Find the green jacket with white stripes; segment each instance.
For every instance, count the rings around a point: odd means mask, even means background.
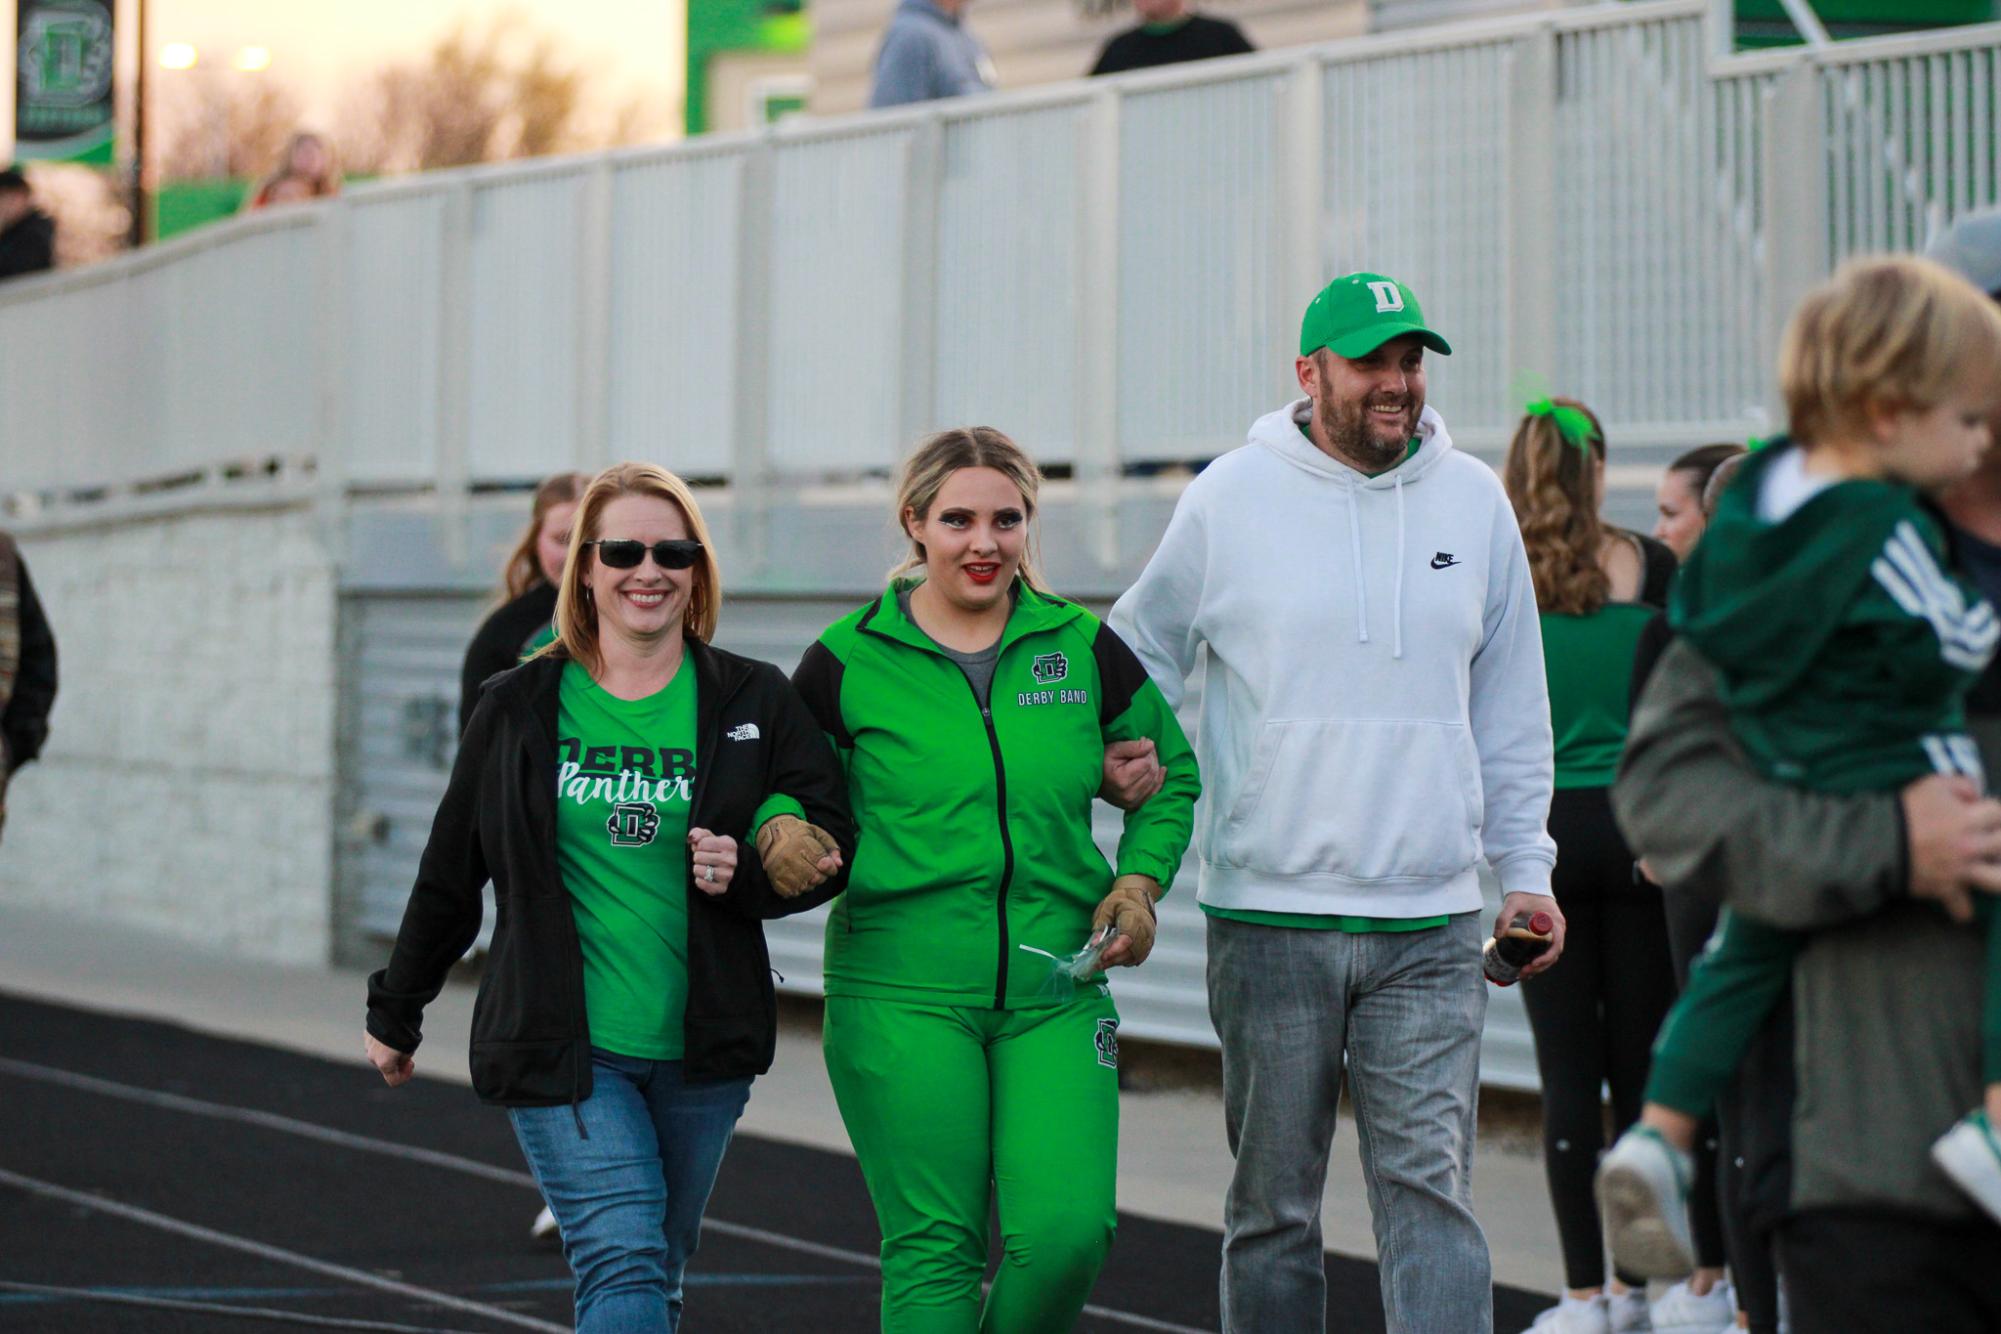
[[[1949,571],[1942,525],[1910,486],[1879,480],[1846,480],[1827,485],[1773,523],[1761,515],[1759,501],[1767,480],[1799,446],[1783,439],[1754,455],[1727,488],[1711,525],[1683,567],[1669,611],[1675,630],[1716,668],[1733,732],[1751,760],[1768,776],[1797,787],[1832,793],[1892,790],[1931,772],[1982,774],[1979,753],[1966,733],[1964,699],[2001,637],[1994,610],[1973,586]]]

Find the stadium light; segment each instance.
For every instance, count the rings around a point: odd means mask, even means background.
[[[198,51],[192,44],[183,42],[172,42],[164,45],[161,49],[159,63],[164,68],[174,70],[184,70],[193,68],[198,62]]]
[[[246,46],[237,53],[234,63],[236,69],[242,72],[251,73],[262,72],[270,68],[272,61],[270,50],[260,46]]]

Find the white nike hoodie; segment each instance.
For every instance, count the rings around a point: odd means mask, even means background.
[[[1556,847],[1545,830],[1553,783],[1552,732],[1536,604],[1518,524],[1498,478],[1486,464],[1455,451],[1440,416],[1427,407],[1419,420],[1420,450],[1390,472],[1370,478],[1325,455],[1301,433],[1311,402],[1303,398],[1254,422],[1246,445],[1220,458],[1189,484],[1147,568],[1111,611],[1110,621],[1172,703],[1180,702],[1200,645],[1209,649],[1197,744],[1205,788],[1198,814],[1201,903],[1231,909],[1409,918],[1480,909],[1476,864],[1484,854],[1506,891],[1548,894]]]

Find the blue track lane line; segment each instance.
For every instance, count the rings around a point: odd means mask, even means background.
[[[290,1117],[151,1090],[29,1062],[0,1057],[0,1073],[180,1113],[262,1127],[354,1151],[386,1156],[520,1187],[540,1195],[530,1174],[451,1154],[345,1132]],[[703,1219],[703,1230],[880,1272],[881,1260],[876,1254],[827,1245],[709,1216]],[[1214,1334],[1210,1330],[1089,1304],[1083,1312],[1095,1318],[1160,1334]]]

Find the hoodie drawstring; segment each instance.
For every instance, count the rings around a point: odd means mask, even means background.
[[[1394,645],[1393,658],[1399,660],[1403,657],[1402,628],[1406,534],[1403,478],[1400,471],[1395,477],[1394,482],[1397,507],[1397,538],[1394,592]]]
[[[1359,531],[1360,517],[1353,486],[1345,486],[1341,488],[1346,496],[1350,513],[1351,556],[1353,567],[1353,583],[1357,604],[1358,628],[1358,643],[1369,643],[1365,580]]]

